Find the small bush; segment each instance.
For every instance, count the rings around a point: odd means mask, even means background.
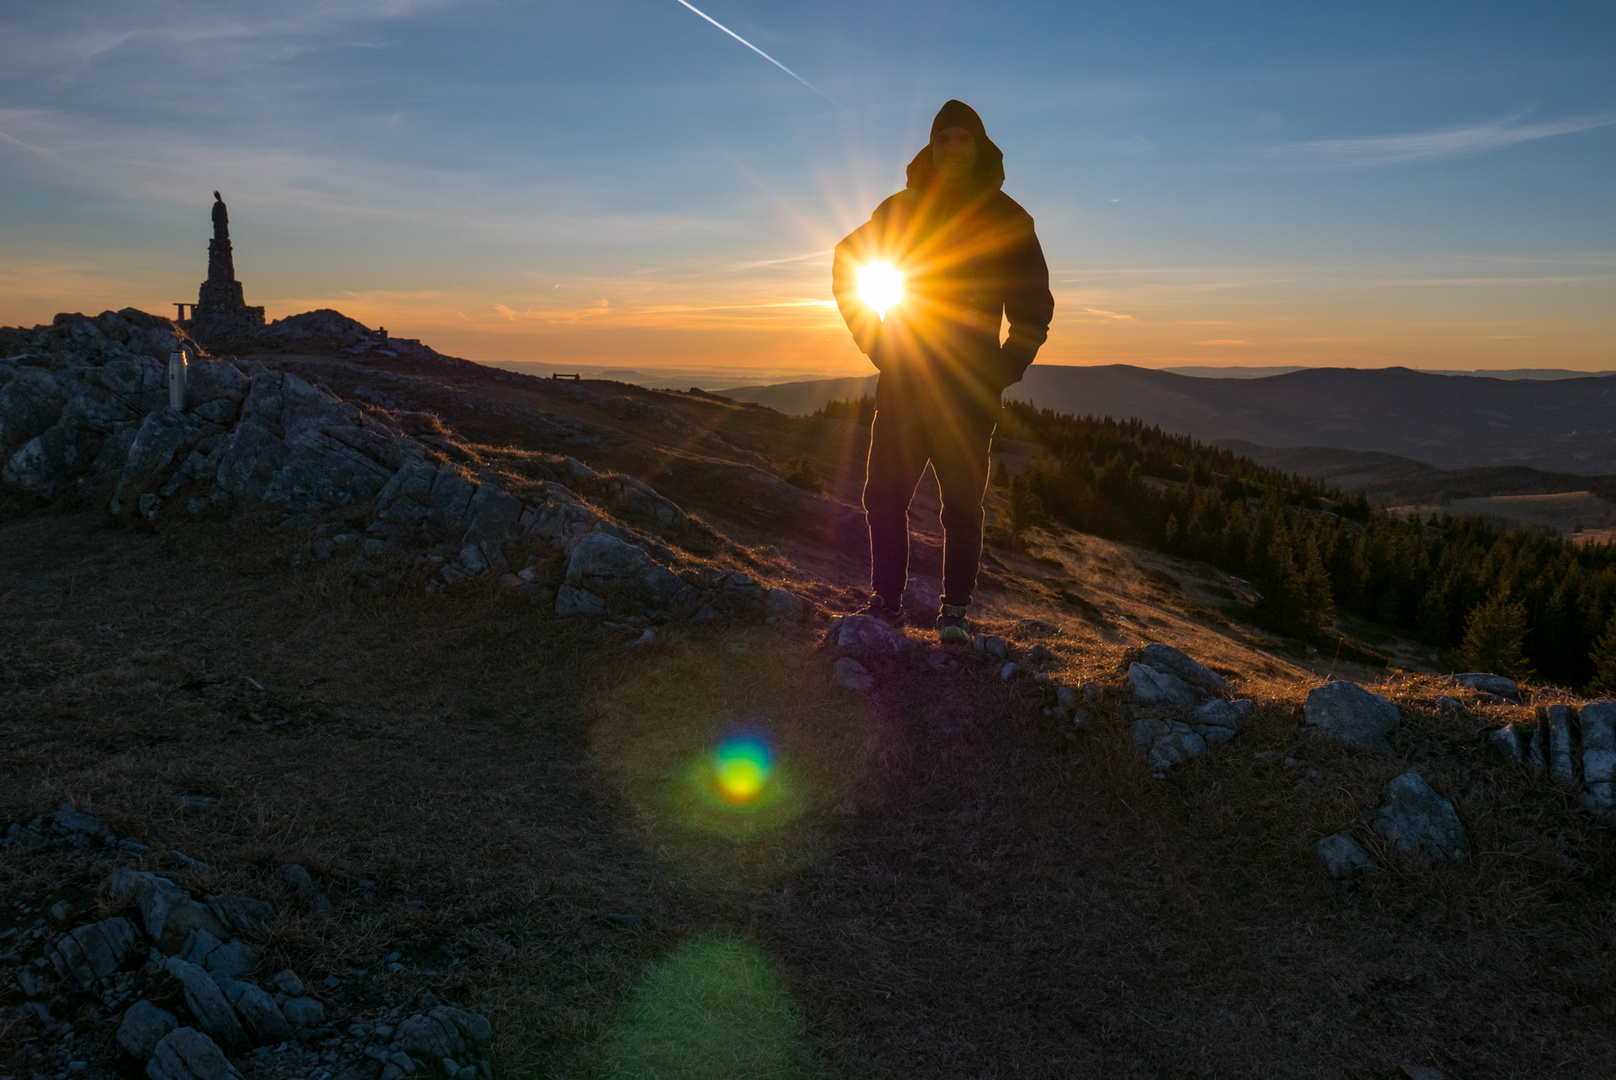
[[[826,486],[824,478],[816,464],[805,456],[798,456],[787,462],[781,472],[781,478],[788,483],[816,494],[823,494]]]

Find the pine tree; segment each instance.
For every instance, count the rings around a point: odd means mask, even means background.
[[[1524,655],[1524,643],[1528,627],[1526,608],[1523,602],[1510,602],[1507,593],[1499,593],[1477,607],[1471,614],[1459,654],[1460,663],[1472,671],[1495,673],[1518,679],[1530,677],[1534,674]]]
[[[1605,694],[1616,694],[1616,618],[1613,618],[1595,644],[1591,652],[1590,659],[1595,671],[1590,689]]]
[[[1332,626],[1335,614],[1330,578],[1326,571],[1315,541],[1310,535],[1302,546],[1297,563],[1294,585],[1296,596],[1296,629],[1300,632],[1312,636]]]

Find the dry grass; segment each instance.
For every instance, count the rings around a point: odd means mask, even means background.
[[[1393,673],[1385,689],[1406,706],[1392,762],[1311,742],[1299,725],[1304,690],[1327,672],[1371,681],[1383,676],[1270,640],[1237,619],[1242,586],[1197,565],[1066,532],[1034,534],[1028,552],[992,552],[979,608],[983,628],[1051,648],[1064,681],[1095,680],[1112,691],[1083,730],[1044,717],[1045,690],[973,662],[950,674],[897,665],[867,699],[835,688],[812,634],[740,624],[630,645],[631,633],[561,619],[517,596],[475,583],[429,597],[407,571],[377,591],[350,591],[340,566],[288,567],[306,535],[246,521],[167,521],[139,530],[60,509],[0,523],[0,818],[22,819],[69,801],[154,844],[143,865],[200,888],[275,896],[285,912],[259,940],[274,962],[345,981],[325,996],[339,1015],[434,990],[491,1016],[500,1075],[567,1077],[655,1075],[885,1077],[1392,1077],[1403,1062],[1439,1066],[1448,1077],[1603,1076],[1616,1069],[1612,975],[1616,843],[1550,781],[1488,759],[1483,736],[1503,715],[1480,705],[1467,718],[1435,712],[1429,676]],[[856,500],[860,432],[629,389],[605,400],[522,383],[513,400],[610,434],[588,461],[640,474],[739,542],[726,553],[762,576],[816,576],[827,604],[853,597],[858,554],[751,514],[709,468],[812,455],[836,498]],[[1186,647],[1265,703],[1234,742],[1157,782],[1138,760],[1116,691],[1128,651],[1150,639]],[[1412,766],[1457,804],[1477,853],[1465,866],[1431,866],[1388,850],[1355,822],[1390,777]],[[716,738],[739,726],[768,732],[788,797],[753,816],[728,815],[694,795],[687,776]],[[403,405],[434,408],[453,422],[436,433],[447,456],[518,476],[540,440],[520,421],[464,407],[474,377],[453,375]],[[45,855],[0,863],[4,897],[91,904],[109,865],[94,856]],[[1388,869],[1347,889],[1321,874],[1312,848],[1322,834],[1349,827]],[[328,922],[274,881],[274,867],[300,861],[329,891],[340,917]],[[934,576],[941,551],[933,527],[916,542],[916,572]],[[403,952],[406,971],[364,978],[392,950]],[[69,1017],[90,1038],[110,1025],[80,1008]],[[218,796],[216,810],[180,809],[179,794]],[[672,428],[644,422],[650,408],[671,410]],[[183,870],[176,849],[214,869]]]
[[[492,1016],[502,1071],[535,1076],[631,1075],[653,1045],[710,1075],[943,1076],[1385,1076],[1405,1060],[1472,1077],[1598,1074],[1611,1062],[1612,844],[1549,782],[1487,761],[1481,718],[1449,718],[1425,706],[1435,686],[1411,676],[1390,686],[1411,714],[1395,740],[1402,762],[1380,762],[1308,741],[1297,725],[1302,673],[1287,662],[1260,676],[1226,637],[1220,666],[1243,672],[1242,690],[1271,699],[1234,744],[1158,783],[1139,764],[1117,705],[1102,706],[1089,731],[1069,730],[1041,716],[1042,691],[974,665],[949,675],[896,667],[869,700],[835,689],[811,640],[760,628],[671,635],[647,649],[597,627],[569,625],[499,592],[350,594],[322,576],[285,569],[295,539],[219,523],[132,535],[86,516],[34,518],[4,526],[4,743],[0,808],[11,819],[70,801],[155,844],[146,863],[200,889],[241,888],[278,898],[288,910],[260,944],[312,978],[365,966],[398,948],[409,968],[378,983],[350,976],[331,1003],[356,1009],[432,987]],[[676,790],[686,765],[734,724],[767,728],[801,798],[792,814],[740,833],[700,821]],[[1468,866],[1432,867],[1385,850],[1353,822],[1391,775],[1413,765],[1461,808],[1478,853]],[[1132,632],[1086,626],[1045,635],[1068,675],[1114,681]],[[82,857],[7,860],[5,894],[38,898],[93,888],[106,867]],[[1312,843],[1351,826],[1389,869],[1348,891],[1317,871]],[[282,861],[302,861],[328,886],[342,917],[328,923],[277,888],[268,872]],[[688,1015],[712,1016],[728,1037],[702,1043],[645,1034]],[[1147,576],[1115,549],[1089,553],[1125,584]],[[1045,609],[999,601],[998,629]],[[179,810],[176,793],[220,796],[215,811]],[[754,1026],[763,1057],[724,1056]],[[171,848],[219,869],[179,872]],[[1129,610],[1168,612],[1167,584],[1159,598]],[[608,920],[614,912],[640,915],[638,930]]]

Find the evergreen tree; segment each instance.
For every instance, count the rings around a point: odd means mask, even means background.
[[[1594,676],[1589,689],[1604,694],[1616,694],[1616,618],[1613,618],[1595,644],[1590,656],[1590,660],[1594,668]]]
[[[1524,654],[1524,645],[1528,626],[1526,608],[1523,602],[1510,600],[1507,593],[1500,592],[1479,605],[1471,614],[1459,655],[1460,663],[1471,671],[1495,673],[1518,679],[1529,677],[1534,674]]]

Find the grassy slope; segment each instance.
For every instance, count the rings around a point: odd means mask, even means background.
[[[1395,674],[1385,689],[1407,706],[1396,762],[1373,761],[1310,742],[1299,729],[1299,700],[1328,659],[1283,653],[1215,610],[1239,586],[1193,565],[1082,536],[1048,535],[993,567],[983,601],[987,627],[1054,648],[1061,677],[1117,685],[1125,649],[1150,638],[1182,645],[1267,702],[1234,743],[1163,781],[1149,779],[1112,696],[1083,731],[1044,718],[1040,691],[972,663],[954,673],[895,668],[868,700],[835,688],[811,635],[758,625],[674,632],[649,647],[478,584],[430,597],[411,582],[350,594],[338,568],[287,569],[307,534],[175,519],[132,533],[89,513],[55,510],[0,525],[0,816],[14,820],[70,800],[155,845],[148,864],[198,887],[264,882],[278,861],[300,860],[327,883],[343,917],[332,925],[294,908],[262,944],[311,980],[403,950],[407,971],[325,992],[338,1011],[430,986],[484,1010],[495,1022],[501,1075],[636,1075],[631,1058],[661,1055],[663,1075],[971,1076],[1388,1076],[1405,1061],[1464,1077],[1609,1074],[1613,1061],[1611,886],[1616,847],[1547,782],[1487,761],[1482,735],[1507,709],[1457,719],[1432,710],[1427,677]],[[491,399],[591,425],[606,441],[578,457],[638,473],[739,541],[764,579],[822,577],[825,602],[850,601],[861,571],[844,538],[789,527],[734,476],[807,449],[817,454],[839,498],[857,494],[861,434],[679,396],[403,370],[393,393],[439,409],[459,436],[452,449],[520,478],[526,421],[479,408]],[[1479,854],[1471,866],[1430,868],[1377,849],[1390,872],[1348,890],[1319,873],[1311,846],[1376,802],[1379,785],[1411,763],[1457,803]],[[738,839],[677,797],[679,775],[726,727],[750,720],[774,732],[800,811]],[[44,856],[3,864],[0,892],[37,903],[96,884],[105,866]],[[215,811],[176,810],[179,793],[222,796]],[[178,871],[173,847],[221,869]],[[623,930],[606,915],[638,913],[645,926]],[[363,381],[363,373],[327,368],[327,382]],[[108,1024],[80,1015],[81,1039]],[[692,1040],[693,1016],[719,1037]]]

